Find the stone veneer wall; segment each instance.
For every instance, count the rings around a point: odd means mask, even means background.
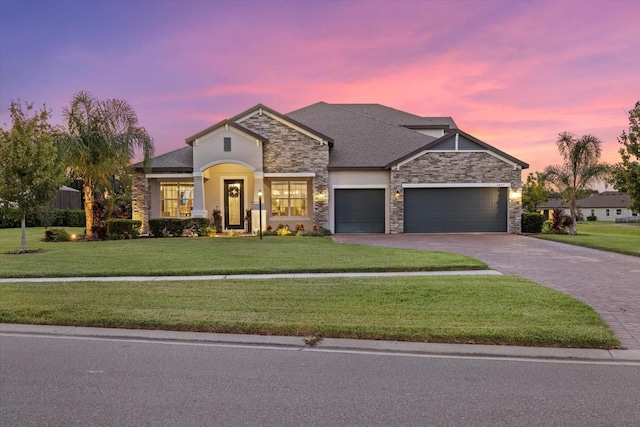
[[[244,127],[268,139],[263,146],[263,167],[265,173],[301,173],[312,172],[316,174],[313,180],[313,202],[314,208],[312,220],[316,224],[323,227],[329,228],[328,183],[328,177],[329,147],[302,133],[281,123],[265,114],[257,114],[239,123]]]
[[[132,220],[140,220],[142,223],[140,234],[148,234],[149,230],[150,200],[151,197],[148,180],[142,172],[135,172],[132,185]]]
[[[429,152],[410,162],[390,171],[391,192],[390,211],[390,232],[394,234],[403,232],[404,226],[404,194],[402,184],[409,183],[511,183],[511,189],[521,189],[521,170],[487,153],[475,152],[453,151],[451,152]],[[521,233],[522,200],[512,200],[509,196],[507,230],[511,233]],[[401,197],[395,197],[396,191],[400,191]]]

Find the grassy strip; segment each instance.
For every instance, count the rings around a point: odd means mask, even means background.
[[[542,234],[533,236],[543,239],[556,241],[581,246],[629,255],[640,256],[640,226],[636,225],[622,224],[613,224],[589,222],[580,222],[577,227],[578,233],[576,236],[566,235]]]
[[[620,343],[601,318],[587,305],[567,295],[514,276],[471,277],[467,276],[435,276],[427,277],[299,279],[277,280],[240,280],[110,283],[89,282],[71,283],[26,283],[0,284],[0,322],[130,328],[301,336],[305,335],[428,342],[466,343],[593,348],[617,348]]]
[[[6,252],[20,248],[20,229],[0,230],[0,277],[40,277],[93,276],[234,274],[370,271],[421,271],[487,269],[486,263],[466,256],[450,253],[334,243],[331,238],[309,237],[265,237],[262,241],[255,237],[215,238],[175,238],[123,240],[96,242],[75,242],[47,243],[40,241],[43,235],[43,229],[29,229],[29,249],[43,248],[43,253],[14,255]]]

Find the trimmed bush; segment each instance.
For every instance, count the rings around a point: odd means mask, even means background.
[[[63,229],[56,228],[52,229],[46,229],[45,233],[44,242],[67,242],[71,240],[71,237],[67,231]]]
[[[544,222],[544,216],[539,213],[522,213],[522,232],[525,233],[535,233],[533,234],[541,233],[543,228]]]
[[[597,219],[598,218],[594,215],[590,216],[588,216],[586,217],[587,221],[596,221]]]
[[[110,219],[106,221],[107,236],[108,235],[110,239],[120,239],[133,238],[138,236],[142,224],[140,220],[118,219]]]
[[[208,227],[210,226],[210,220],[207,218],[188,218],[184,219],[170,218],[153,218],[149,220],[150,233],[155,237],[170,237],[193,236],[206,236]]]

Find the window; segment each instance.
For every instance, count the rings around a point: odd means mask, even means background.
[[[606,215],[607,217],[610,216],[610,209],[606,209]]]
[[[622,213],[622,209],[616,209],[616,216],[620,216]]]
[[[164,217],[190,217],[193,204],[193,183],[175,182],[160,182],[161,204],[161,215]]]
[[[224,137],[224,151],[226,152],[231,151],[231,138],[229,137]]]
[[[591,209],[591,216],[595,216],[595,210],[593,209]]]
[[[272,181],[271,186],[271,216],[307,216],[307,181]]]

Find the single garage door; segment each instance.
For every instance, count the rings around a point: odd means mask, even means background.
[[[472,188],[406,188],[404,192],[405,196],[404,229],[405,233],[451,233],[474,232],[507,232],[507,220],[508,196],[506,187],[474,187]]]
[[[335,233],[385,233],[385,189],[336,189],[334,193],[335,207]]]

